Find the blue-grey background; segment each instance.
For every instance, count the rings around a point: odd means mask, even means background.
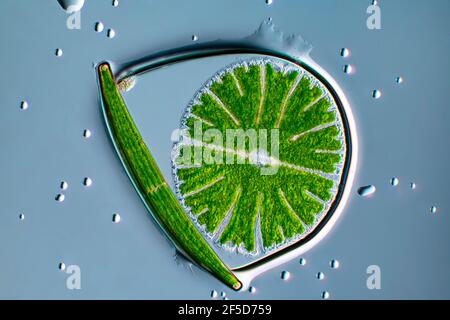
[[[368,30],[366,9],[372,1],[350,1],[276,0],[269,7],[264,0],[120,1],[119,7],[113,7],[110,0],[87,0],[81,12],[81,30],[66,29],[67,15],[55,0],[1,0],[0,5],[0,89],[0,298],[45,298],[68,299],[93,298],[178,299],[209,299],[210,290],[225,291],[230,299],[321,299],[321,291],[329,291],[332,299],[431,298],[450,298],[450,209],[448,182],[450,115],[448,100],[450,41],[449,0],[415,1],[402,0],[380,1],[382,30]],[[285,34],[299,33],[315,47],[310,55],[340,83],[350,101],[357,122],[360,144],[359,165],[350,200],[339,222],[322,242],[305,255],[307,265],[292,261],[255,279],[256,294],[233,292],[209,275],[195,267],[191,270],[175,260],[173,247],[161,234],[133,189],[110,143],[101,116],[93,64],[103,60],[125,62],[157,50],[190,43],[192,34],[198,35],[200,41],[247,36],[268,16]],[[172,71],[158,71],[142,81],[127,95],[139,126],[165,172],[169,169],[170,133],[177,125],[183,109],[195,92],[208,77],[224,65],[208,63],[175,67]],[[81,290],[66,289],[67,274],[57,269],[60,262],[81,267]],[[367,290],[366,267],[379,264],[381,271],[381,290]],[[377,191],[371,198],[360,198],[356,192],[357,186],[375,184]],[[62,204],[55,201],[62,179],[70,183]],[[345,75],[341,69],[347,62],[354,66],[355,74]],[[351,49],[351,56],[345,59],[338,55],[342,46]],[[377,101],[370,96],[373,88],[380,88],[383,96]],[[101,20],[106,27],[102,33],[94,32],[94,23]],[[283,282],[279,275],[282,270],[291,271],[292,279]],[[86,189],[81,183],[86,176],[93,178],[93,185]],[[329,267],[330,259],[339,259],[341,266],[336,270]],[[119,213],[123,220],[117,224],[111,222],[112,213]],[[108,27],[117,31],[114,39],[105,37]],[[86,127],[94,133],[90,139],[84,139],[82,133]],[[19,110],[21,100],[29,101],[28,111]],[[389,178],[399,177],[398,187],[389,186]],[[319,270],[327,276],[321,282],[315,276]],[[395,83],[396,75],[405,78],[401,86]],[[438,207],[436,215],[428,212],[432,204]],[[60,58],[53,53],[60,47],[64,53]],[[411,180],[417,184],[415,191],[408,188]]]

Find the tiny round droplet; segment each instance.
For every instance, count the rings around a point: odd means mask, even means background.
[[[299,263],[299,264],[303,266],[306,265],[306,259],[302,258],[300,258]]]
[[[381,91],[377,89],[374,89],[372,92],[372,97],[376,99],[379,99],[381,96]]]
[[[340,55],[345,58],[349,56],[350,54],[350,50],[347,48],[342,48],[340,51]]]
[[[104,29],[104,24],[101,22],[96,22],[94,27],[95,31],[99,33],[103,31]]]
[[[68,184],[66,181],[62,181],[60,184],[60,188],[63,190],[67,190],[69,185]]]
[[[220,297],[226,297],[226,292],[222,291],[220,295],[222,296]]]
[[[216,298],[218,295],[217,291],[216,290],[212,290],[210,294],[211,299],[212,298]]]
[[[267,5],[271,5],[273,2],[273,0],[267,0],[265,1]]]
[[[58,194],[55,198],[55,200],[59,202],[63,202],[65,199],[65,195],[63,194]]]
[[[349,74],[353,72],[353,66],[348,64],[344,66],[343,69],[344,73]]]
[[[322,299],[326,300],[330,298],[330,293],[327,291],[323,291],[321,295]]]
[[[403,77],[399,76],[395,78],[395,80],[397,84],[401,84],[403,81]]]
[[[434,214],[437,212],[437,207],[435,206],[431,206],[430,208],[430,212]]]
[[[191,41],[197,41],[198,40],[198,36],[196,35],[192,35],[191,39],[193,40]]]
[[[63,54],[63,50],[59,48],[58,47],[55,51],[55,55],[58,57],[62,56]]]
[[[373,185],[366,185],[366,186],[359,187],[357,191],[360,196],[365,197],[370,195],[376,192],[376,187]]]
[[[90,138],[92,134],[92,133],[89,129],[85,129],[83,132],[83,137],[86,138]]]
[[[284,280],[288,280],[290,277],[290,272],[286,271],[282,271],[281,274],[281,279]]]
[[[66,268],[66,266],[64,262],[62,262],[58,264],[58,266],[59,270],[64,271]]]
[[[114,215],[113,213],[112,221],[115,223],[119,223],[121,220],[121,216],[119,214],[115,213]]]
[[[229,300],[229,298],[228,297],[224,297],[223,300]]]
[[[250,286],[248,290],[250,292],[248,293],[254,294],[256,292],[256,288],[252,286]]]
[[[114,29],[108,29],[107,33],[107,37],[110,38],[114,38],[116,34]]]
[[[393,186],[397,186],[399,183],[399,179],[395,177],[392,177],[390,180],[390,184]]]
[[[25,215],[23,214],[19,214],[19,218],[20,220],[24,220],[25,219]]]
[[[85,179],[84,177],[83,183],[86,187],[90,187],[91,186],[93,182],[91,178],[87,177]]]
[[[416,184],[413,182],[410,183],[410,187],[412,190],[416,189]]]
[[[22,101],[20,104],[20,109],[25,110],[27,110],[29,106],[28,102],[26,101]]]
[[[113,0],[112,2],[112,6],[117,7],[119,5],[119,1],[117,0]]]
[[[333,269],[338,269],[340,265],[340,262],[337,260],[334,259],[330,261],[330,267]]]
[[[322,272],[318,272],[316,276],[317,276],[317,279],[322,280],[325,278],[325,274]]]

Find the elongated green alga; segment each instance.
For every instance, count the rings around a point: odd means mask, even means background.
[[[106,121],[114,144],[128,174],[140,196],[154,217],[169,237],[175,244],[177,248],[197,263],[233,289],[238,290],[242,287],[241,283],[221,260],[204,239],[185,212],[166,182],[156,163],[143,140],[119,92],[109,65],[105,63],[98,67],[99,83],[102,95],[103,105]]]

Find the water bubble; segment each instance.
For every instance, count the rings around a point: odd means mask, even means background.
[[[316,276],[318,278],[316,279],[323,280],[325,278],[325,274],[322,272],[318,272]]]
[[[378,89],[374,89],[372,92],[372,97],[376,99],[379,99],[381,96],[381,91]]]
[[[410,187],[412,190],[416,189],[416,184],[413,182],[410,183]]]
[[[351,74],[353,71],[353,66],[348,64],[344,66],[343,69],[344,73],[349,74]]]
[[[58,0],[58,2],[63,9],[65,11],[68,13],[72,13],[80,10],[83,6],[85,1],[83,0]]]
[[[65,195],[63,194],[58,194],[55,198],[55,200],[59,202],[63,202],[65,199]]]
[[[212,290],[210,294],[211,299],[212,298],[216,298],[218,295],[217,291],[216,290]]]
[[[100,33],[101,32],[104,30],[104,26],[102,22],[96,22],[94,27],[95,31]]]
[[[60,188],[63,190],[67,190],[69,185],[68,184],[66,181],[62,181],[60,184]]]
[[[224,297],[223,300],[229,300],[229,298],[228,297]]]
[[[198,36],[196,35],[192,35],[191,39],[193,40],[191,41],[197,41],[198,40]]]
[[[330,298],[330,293],[328,291],[324,291],[324,293],[323,291],[321,295],[322,299],[323,299],[325,300]]]
[[[108,29],[107,33],[107,37],[110,38],[114,38],[115,36],[115,30],[113,29]]]
[[[250,286],[248,290],[250,292],[248,293],[254,294],[256,292],[256,288],[252,286]]]
[[[220,295],[222,296],[220,297],[226,297],[226,292],[222,291]]]
[[[347,48],[342,48],[340,51],[340,55],[345,58],[349,56],[350,54],[350,50]]]
[[[286,271],[282,271],[281,274],[281,279],[284,280],[288,280],[290,277],[290,272]]]
[[[359,187],[357,191],[360,196],[365,197],[370,195],[376,192],[376,187],[373,185],[366,185],[366,186]]]
[[[430,210],[431,213],[435,214],[437,211],[437,207],[435,206],[431,206],[429,210]]]
[[[66,268],[66,266],[64,262],[60,262],[58,265],[59,270],[64,271]]]
[[[299,263],[299,264],[303,266],[306,265],[306,259],[302,258],[300,258]]]
[[[83,137],[86,138],[90,138],[92,134],[90,130],[89,129],[85,129],[83,132]]]
[[[112,220],[114,223],[119,223],[121,220],[121,216],[119,214],[115,213],[114,215],[113,213]]]
[[[392,177],[390,180],[390,184],[393,186],[397,186],[399,183],[399,179],[395,177]]]
[[[267,5],[271,5],[273,2],[273,0],[265,0],[265,1]]]
[[[399,76],[395,78],[395,80],[397,84],[401,84],[403,81],[403,77]]]
[[[86,187],[90,187],[91,186],[93,182],[91,178],[87,177],[85,177],[83,181],[83,183]]]
[[[25,110],[27,110],[29,106],[28,102],[26,101],[22,101],[20,104],[20,109]]]
[[[117,7],[119,5],[119,1],[117,0],[113,0],[112,2],[112,6]]]
[[[55,55],[58,57],[61,57],[63,54],[63,50],[59,48],[58,47],[55,51]]]
[[[338,269],[340,265],[340,262],[337,260],[334,259],[330,261],[330,267],[333,269]]]
[[[19,218],[20,220],[24,220],[25,219],[25,215],[23,214],[19,214]]]
[[[372,0],[372,5],[377,5],[378,3],[378,1],[376,0]]]

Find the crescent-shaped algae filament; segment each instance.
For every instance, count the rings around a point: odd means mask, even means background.
[[[198,231],[167,184],[159,168],[142,138],[120,94],[116,84],[109,64],[105,63],[98,66],[98,77],[101,94],[102,105],[106,123],[117,152],[134,186],[150,212],[178,249],[233,289],[238,290],[242,287],[241,283],[225,264],[221,260]]]

